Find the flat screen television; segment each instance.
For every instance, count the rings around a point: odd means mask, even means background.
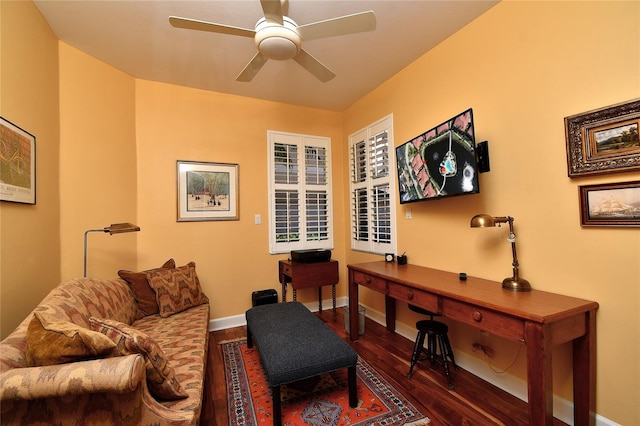
[[[476,159],[476,153],[473,116],[473,112],[471,108],[421,134],[396,148],[396,158],[400,200],[401,204],[419,201],[439,199],[454,196],[479,193],[478,170]]]

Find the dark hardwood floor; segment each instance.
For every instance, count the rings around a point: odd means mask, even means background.
[[[414,369],[412,380],[406,377],[413,348],[413,342],[399,335],[387,332],[384,327],[368,319],[365,324],[365,334],[356,342],[350,342],[344,328],[342,309],[338,309],[338,318],[334,323],[331,309],[317,315],[339,335],[352,345],[359,355],[379,372],[426,415],[432,420],[431,425],[528,425],[527,404],[515,397],[462,369],[452,371],[455,390],[448,390],[447,382],[441,367],[432,370],[428,362],[419,362]],[[211,332],[201,425],[228,426],[225,378],[219,342],[246,337],[246,326]],[[555,418],[554,425],[566,425]]]

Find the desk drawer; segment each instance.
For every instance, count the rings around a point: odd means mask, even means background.
[[[389,284],[389,296],[395,299],[404,301],[435,313],[439,313],[438,301],[438,297],[434,294],[423,291],[400,284],[391,282]]]
[[[280,261],[279,266],[279,282],[284,285],[285,284],[290,283],[292,280],[292,269],[291,265]]]
[[[386,294],[386,280],[356,271],[353,271],[353,280],[355,284],[361,285],[378,291]]]
[[[519,341],[524,341],[524,321],[510,316],[486,309],[445,298],[442,302],[442,309],[445,316],[472,326],[503,337]]]

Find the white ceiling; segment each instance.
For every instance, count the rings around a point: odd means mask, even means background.
[[[113,1],[91,0],[35,0],[36,5],[60,40],[136,78],[219,92],[335,111],[341,111],[496,4],[495,0],[411,0],[290,0],[287,15],[300,25],[373,9],[377,19],[377,27],[375,31],[303,42],[303,47],[337,75],[333,80],[323,84],[292,60],[282,61],[270,60],[250,83],[236,82],[235,78],[257,51],[252,38],[173,28],[167,18],[172,15],[252,29],[263,13],[259,0],[221,0],[203,1],[129,0]]]

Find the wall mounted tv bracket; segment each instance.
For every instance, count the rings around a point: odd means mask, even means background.
[[[476,153],[478,169],[479,173],[489,172],[490,170],[489,154],[488,145],[488,141],[479,142],[476,146]]]

